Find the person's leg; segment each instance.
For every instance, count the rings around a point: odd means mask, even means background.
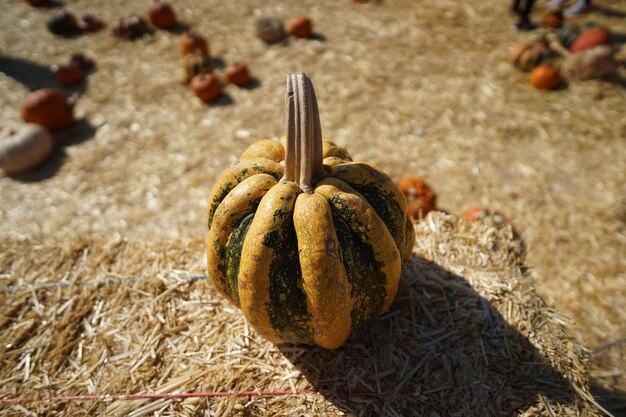
[[[535,27],[530,20],[530,16],[535,0],[525,0],[524,4],[520,6],[519,15],[519,20],[515,27],[519,30],[530,30]]]

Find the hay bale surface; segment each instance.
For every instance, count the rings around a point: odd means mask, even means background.
[[[417,228],[417,241],[412,258],[404,270],[397,299],[388,313],[358,330],[344,346],[334,351],[298,345],[273,345],[254,333],[239,312],[202,281],[165,278],[203,274],[204,268],[200,259],[205,244],[198,240],[148,246],[123,240],[77,239],[39,245],[32,241],[5,241],[0,244],[0,268],[8,273],[3,276],[5,302],[0,309],[1,354],[0,398],[36,396],[224,391],[313,391],[286,396],[235,396],[220,398],[152,399],[117,401],[54,401],[2,406],[6,412],[32,412],[38,415],[149,415],[153,414],[270,416],[277,415],[465,415],[586,416],[599,415],[590,395],[586,352],[569,334],[563,318],[536,295],[510,228],[498,229],[433,211]],[[69,287],[51,287],[49,283],[70,280]],[[114,280],[108,284],[84,285],[98,281]],[[147,278],[131,283],[127,277]]]
[[[502,212],[512,221],[528,248],[528,265],[536,276],[536,288],[546,301],[573,319],[575,337],[588,348],[603,348],[592,355],[594,382],[615,396],[616,409],[624,410],[626,386],[626,343],[610,344],[626,336],[626,145],[624,44],[617,58],[621,65],[612,79],[575,83],[550,95],[531,88],[525,75],[506,62],[507,50],[526,36],[509,30],[513,20],[505,17],[509,4],[479,0],[422,2],[401,0],[355,4],[345,1],[260,2],[255,0],[219,1],[178,0],[173,4],[181,21],[210,40],[217,74],[223,74],[223,65],[243,60],[258,82],[248,89],[226,86],[226,96],[210,107],[200,103],[180,81],[180,31],[161,31],[132,42],[115,38],[110,32],[111,23],[124,15],[144,13],[153,1],[85,0],[65,4],[75,15],[94,14],[110,24],[105,30],[68,39],[51,35],[44,25],[56,9],[34,8],[20,0],[5,0],[0,15],[0,105],[2,121],[18,121],[22,99],[35,88],[58,87],[49,68],[65,61],[71,53],[82,51],[95,57],[98,66],[80,87],[63,91],[80,95],[75,109],[81,121],[59,136],[53,155],[42,168],[14,179],[0,175],[0,239],[74,242],[79,235],[117,234],[136,242],[150,240],[156,247],[203,235],[207,195],[218,174],[253,140],[283,135],[283,75],[305,70],[315,82],[325,136],[348,148],[355,159],[372,162],[396,179],[407,174],[422,175],[440,196],[438,204],[456,214],[476,205],[487,205]],[[255,37],[254,22],[265,15],[286,18],[304,14],[312,18],[318,36],[310,40],[290,38],[270,47]],[[626,6],[623,0],[593,0],[593,13],[571,20],[574,24],[590,22],[610,29],[623,43]],[[546,3],[536,2],[535,17],[543,15]]]

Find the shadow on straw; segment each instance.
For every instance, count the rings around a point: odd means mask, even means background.
[[[414,267],[409,277],[405,270],[396,300],[388,313],[355,332],[344,346],[334,351],[298,345],[284,345],[279,348],[284,356],[296,366],[316,389],[345,413],[359,415],[473,415],[489,416],[512,415],[537,403],[537,399],[569,405],[575,398],[573,387],[542,356],[526,337],[510,326],[492,304],[474,290],[467,280],[444,269],[438,265],[414,255],[411,261]]]

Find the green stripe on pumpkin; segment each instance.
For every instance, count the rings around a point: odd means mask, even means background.
[[[379,315],[383,306],[387,292],[385,286],[388,277],[382,272],[383,264],[376,259],[374,251],[371,245],[364,241],[362,232],[347,226],[359,222],[355,212],[347,208],[340,197],[334,196],[331,200],[331,205],[333,220],[341,250],[342,258],[348,281],[351,286],[351,291],[350,295],[354,302],[351,314],[351,327],[353,331],[366,321]]]
[[[360,163],[349,163],[336,167],[331,174],[331,176],[345,182],[363,196],[372,207],[384,223],[393,238],[400,253],[404,254],[405,249],[406,231],[406,212],[397,200],[404,197],[399,190],[394,190],[391,188],[397,188],[391,179],[387,175],[376,169],[366,164]]]
[[[283,342],[313,343],[310,326],[311,318],[307,308],[306,296],[302,288],[302,277],[296,235],[292,219],[283,222],[283,227],[279,230],[274,230],[266,234],[263,239],[263,245],[273,250],[276,255],[271,261],[269,271],[269,286],[270,302],[265,305],[272,326]],[[288,212],[277,210],[273,216],[293,216],[293,211]]]
[[[238,283],[238,276],[243,244],[251,223],[254,218],[254,213],[250,213],[242,219],[234,229],[227,244],[223,249],[223,256],[224,262],[219,268],[225,278],[224,290],[234,304],[238,307],[240,306]]]

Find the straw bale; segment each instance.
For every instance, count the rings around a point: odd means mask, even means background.
[[[626,145],[624,14],[624,0],[593,0],[594,13],[571,19],[571,23],[595,23],[610,29],[620,49],[617,75],[609,79],[575,83],[549,94],[532,89],[526,77],[505,61],[508,49],[526,36],[509,30],[513,20],[505,17],[509,3],[478,0],[390,0],[355,4],[345,1],[176,0],[173,4],[181,21],[210,41],[216,73],[222,76],[224,64],[246,61],[256,81],[250,88],[225,87],[226,96],[213,105],[202,105],[180,82],[180,28],[172,32],[160,31],[133,42],[113,38],[109,29],[68,39],[48,34],[44,24],[55,8],[34,8],[20,0],[3,0],[0,15],[0,123],[18,121],[21,102],[29,90],[57,85],[48,67],[60,64],[74,51],[93,54],[98,66],[81,87],[62,91],[79,96],[75,111],[82,122],[56,137],[58,145],[48,163],[31,173],[10,177],[0,174],[0,239],[73,243],[81,236],[106,235],[106,242],[121,237],[137,242],[148,241],[157,246],[203,236],[207,194],[219,173],[253,140],[284,135],[282,92],[286,72],[307,71],[316,86],[324,135],[347,147],[356,159],[373,163],[395,178],[413,173],[424,177],[438,193],[440,206],[456,214],[476,205],[487,205],[507,215],[525,242],[528,272],[535,276],[535,288],[547,302],[572,319],[572,331],[578,342],[590,348],[595,390],[620,412],[626,405],[626,343],[613,343],[626,337]],[[265,15],[286,18],[304,14],[311,16],[317,35],[311,39],[293,39],[269,46],[255,37],[254,22]],[[76,15],[91,13],[110,23],[123,16],[144,13],[152,1],[85,0],[64,3]],[[27,340],[38,319],[32,312],[14,337]],[[50,277],[70,273],[50,259]],[[534,17],[543,16],[546,2],[536,2]],[[54,348],[70,350],[61,343]]]
[[[0,245],[0,258],[4,286],[0,333],[0,398],[45,395],[111,394],[275,390],[312,390],[316,392],[289,396],[202,398],[113,401],[61,401],[3,405],[2,415],[26,410],[39,415],[323,415],[486,415],[592,416],[600,414],[591,395],[587,352],[569,335],[567,320],[536,296],[511,227],[498,229],[434,211],[417,228],[417,240],[413,255],[404,270],[398,295],[390,311],[357,331],[344,346],[334,351],[299,345],[272,345],[247,326],[240,313],[201,280],[174,280],[166,277],[202,275],[204,241],[192,240],[158,244],[92,237],[40,244],[33,241],[4,240]],[[51,282],[70,281],[69,286],[51,287]],[[85,282],[113,281],[89,286]],[[127,277],[146,278],[129,283]]]

